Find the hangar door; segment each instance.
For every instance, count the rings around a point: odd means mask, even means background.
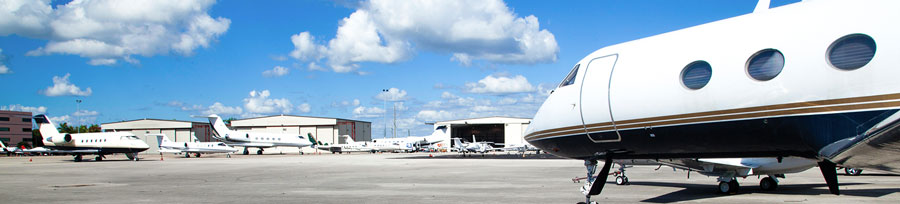
[[[461,138],[462,141],[467,142],[472,142],[473,134],[478,142],[486,141],[487,142],[493,142],[496,144],[491,146],[497,146],[496,143],[505,143],[504,130],[504,124],[452,124],[451,127],[451,136],[454,138]]]

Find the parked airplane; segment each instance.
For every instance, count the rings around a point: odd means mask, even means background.
[[[760,173],[764,170],[740,162],[715,160],[721,158],[761,159],[800,169],[814,162],[819,166],[831,193],[840,194],[835,167],[868,168],[894,172],[900,172],[900,103],[899,58],[891,57],[900,54],[900,30],[893,26],[900,17],[898,1],[805,1],[770,9],[767,0],[761,0],[753,13],[598,49],[576,63],[570,72],[540,107],[526,133],[525,140],[545,151],[559,156],[584,160],[589,177],[585,187],[587,200],[601,192],[614,160],[638,159],[696,161],[706,161],[707,170],[737,165]],[[720,186],[737,187],[736,174],[719,176]],[[601,172],[594,177],[598,159],[604,162]]]
[[[159,149],[160,153],[184,153],[185,158],[189,158],[192,153],[195,157],[199,157],[203,154],[216,153],[226,153],[226,157],[231,158],[230,154],[239,150],[234,148],[233,148],[222,142],[199,142],[195,136],[194,140],[198,142],[171,142],[165,134],[148,134],[147,137],[156,137],[159,145]]]
[[[477,142],[473,134],[473,138],[472,142],[462,142],[460,138],[451,138],[454,143],[454,148],[456,151],[464,154],[468,152],[481,153],[483,156],[486,152],[498,149],[493,147],[489,144],[492,142]]]
[[[297,134],[270,133],[262,132],[249,132],[237,131],[229,129],[218,115],[213,114],[206,117],[212,125],[212,128],[215,133],[214,137],[219,140],[224,142],[229,145],[236,146],[240,146],[244,147],[243,154],[248,156],[249,152],[248,148],[252,147],[259,148],[256,154],[262,154],[265,148],[280,146],[298,147],[300,155],[304,154],[301,148],[313,145],[313,144],[309,139],[304,136]]]
[[[2,142],[0,142],[0,149],[2,149],[3,153],[7,154],[7,156],[10,156],[12,154],[17,154],[21,152],[21,149],[18,147],[8,147]]]
[[[341,137],[345,138],[346,144],[318,145],[317,149],[329,151],[333,153],[354,152],[373,152],[371,153],[379,152],[412,151],[412,144],[395,143],[379,142],[381,143],[371,142],[357,142],[352,139],[349,135],[342,135]]]
[[[420,147],[428,146],[429,145],[438,143],[443,142],[446,135],[447,130],[447,126],[438,126],[431,135],[427,136],[413,136],[401,138],[390,138],[376,139],[372,141],[375,143],[402,144],[408,144],[417,149]]]
[[[116,153],[123,153],[131,160],[138,161],[137,153],[148,150],[149,146],[139,138],[130,132],[114,132],[92,133],[68,133],[64,134],[59,132],[55,124],[51,122],[47,116],[43,115],[36,115],[33,118],[39,127],[39,131],[44,138],[42,141],[48,153],[58,153],[74,155],[74,161],[78,162],[82,161],[82,155],[97,154],[95,161],[101,161],[105,155]]]

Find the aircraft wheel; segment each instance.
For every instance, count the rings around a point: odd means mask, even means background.
[[[737,192],[739,187],[739,185],[737,181],[735,180],[733,180],[729,182],[720,182],[718,188],[718,192],[724,194],[733,194]]]
[[[243,152],[243,155],[249,155],[249,151],[246,147]]]
[[[231,154],[226,154],[226,158],[231,158]]]
[[[82,160],[82,155],[77,155],[74,157],[74,161],[77,162],[81,162]]]
[[[845,168],[845,171],[846,175],[855,176],[859,176],[863,170],[862,169],[852,168]]]
[[[629,183],[628,180],[628,178],[624,176],[617,176],[615,181],[617,185],[625,185]]]
[[[777,188],[778,184],[774,179],[770,177],[765,177],[767,178],[763,178],[760,182],[760,187],[762,190],[771,191],[775,190]]]
[[[257,151],[258,156],[259,155],[262,155],[263,154],[263,150],[261,149]]]
[[[103,159],[101,155],[99,155],[95,157],[95,161],[102,161],[102,159]]]
[[[189,153],[185,153],[184,156],[186,158],[190,158],[190,154]]]
[[[300,151],[300,155],[304,155],[304,152]]]
[[[198,157],[198,159],[201,155],[201,153],[196,153],[195,157]]]

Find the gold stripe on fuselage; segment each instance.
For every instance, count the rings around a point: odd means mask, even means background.
[[[877,101],[897,100],[900,99],[900,93],[892,94],[849,98],[824,100],[773,105],[733,109],[684,114],[664,116],[618,121],[616,121],[616,127],[613,127],[611,122],[600,123],[565,127],[535,132],[524,137],[529,141],[544,138],[590,132],[605,131],[616,129],[628,129],[640,127],[647,127],[718,121],[732,120],[773,116],[795,115],[825,112],[842,111],[883,108],[900,106],[900,102],[896,101],[884,102]],[[868,102],[878,102],[878,103],[858,104]],[[827,106],[825,107],[815,107],[817,106]]]

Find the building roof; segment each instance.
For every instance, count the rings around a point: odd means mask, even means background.
[[[271,116],[267,116],[234,120],[230,123],[232,127],[253,127],[276,126],[320,126],[337,125],[344,121],[360,122],[365,123],[369,123],[371,122],[344,119],[338,118],[314,117],[307,116],[287,115],[273,115]]]
[[[157,119],[149,118],[144,118],[142,119],[128,120],[116,122],[102,123],[103,124],[109,124],[124,123],[138,121],[152,120],[157,121],[179,122],[201,123],[205,123],[208,124],[209,122],[192,121],[176,120]]]
[[[440,124],[499,124],[518,123],[522,123],[527,124],[531,122],[530,118],[507,117],[501,116],[489,116],[491,117],[486,117],[463,119],[443,121],[439,121],[431,123],[425,123],[429,125]]]

